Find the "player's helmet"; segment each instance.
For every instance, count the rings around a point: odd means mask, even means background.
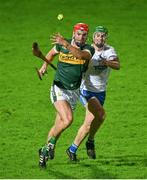
[[[98,32],[102,32],[106,34],[107,35],[108,33],[108,29],[106,27],[102,26],[97,26],[95,29],[95,33]]]
[[[102,32],[106,34],[107,36],[108,34],[108,29],[106,27],[102,26],[97,26],[95,29],[95,30],[93,34],[93,38],[94,38],[96,33],[98,32]]]
[[[83,30],[87,32],[89,31],[89,28],[87,24],[83,23],[78,23],[74,25],[73,31],[75,32],[77,30]]]

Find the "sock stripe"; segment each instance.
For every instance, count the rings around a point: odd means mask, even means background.
[[[69,148],[70,152],[75,153],[76,153],[76,152],[78,148],[78,146],[73,143]]]

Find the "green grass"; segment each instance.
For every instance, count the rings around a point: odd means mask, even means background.
[[[147,43],[147,25],[146,21],[147,17],[147,4],[146,0],[122,0],[80,0],[77,2],[73,0],[55,0],[22,0],[0,0],[0,178],[15,178],[67,179],[77,179],[122,178],[147,178],[147,140],[146,136],[147,118],[147,92],[147,55],[146,51]],[[108,27],[110,34],[109,39],[109,43],[116,48],[120,58],[121,64],[121,71],[112,71],[109,81],[105,107],[107,114],[106,120],[97,135],[96,142],[97,159],[93,161],[88,159],[85,150],[85,141],[80,147],[78,151],[79,163],[73,164],[69,163],[65,151],[72,142],[78,129],[83,121],[84,115],[84,108],[79,104],[74,115],[74,121],[71,127],[64,132],[57,145],[55,159],[48,162],[48,166],[46,170],[40,170],[38,167],[38,148],[45,143],[46,138],[48,131],[53,124],[55,115],[55,111],[49,99],[49,90],[54,74],[54,70],[48,68],[48,74],[43,81],[39,81],[35,71],[34,67],[40,67],[42,63],[40,60],[32,56],[31,47],[33,41],[37,41],[45,54],[52,47],[49,38],[51,34],[58,31],[66,37],[71,37],[73,25],[78,22],[84,22],[90,25],[89,43],[91,40],[92,33],[96,25],[104,25]],[[58,13],[63,13],[65,17],[63,21],[57,21],[56,17]],[[54,63],[56,65],[57,58]]]

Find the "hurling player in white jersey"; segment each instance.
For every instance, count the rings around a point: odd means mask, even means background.
[[[81,143],[88,134],[88,138],[86,142],[87,155],[92,159],[96,158],[94,139],[96,133],[103,122],[105,117],[105,111],[103,107],[104,101],[105,101],[106,91],[106,87],[109,75],[111,69],[119,70],[120,66],[119,59],[113,47],[106,44],[106,40],[108,35],[108,29],[102,26],[97,26],[94,33],[93,34],[93,43],[92,45],[95,49],[95,53],[92,58],[92,59],[89,63],[88,69],[84,75],[83,78],[81,86],[81,94],[80,99],[82,103],[86,108],[86,112],[85,119],[82,125],[79,129],[77,134],[72,145],[67,149],[70,153],[70,158],[73,162],[77,160],[76,156],[76,152]]]

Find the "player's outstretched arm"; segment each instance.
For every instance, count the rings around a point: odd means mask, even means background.
[[[90,53],[86,51],[82,51],[79,49],[78,49],[70,44],[70,43],[65,40],[63,36],[58,33],[59,34],[54,34],[51,38],[52,44],[60,44],[70,51],[76,58],[80,59],[89,60],[91,59],[91,55]]]
[[[33,55],[41,59],[47,63],[55,70],[58,69],[50,62],[54,59],[53,58],[56,54],[57,53],[52,50],[51,49],[50,57],[49,55],[46,57],[44,56],[40,49],[38,45],[38,43],[34,42],[32,46],[32,49]]]
[[[106,60],[102,60],[101,63],[101,65],[105,65],[113,69],[118,70],[120,69],[120,63],[118,58],[115,59],[110,61]]]

